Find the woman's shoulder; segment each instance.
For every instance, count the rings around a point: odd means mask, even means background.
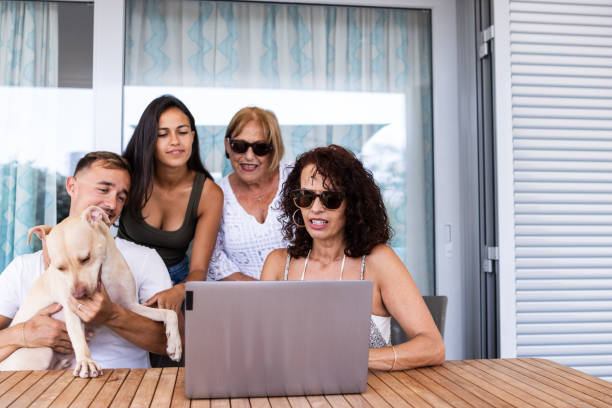
[[[286,263],[288,251],[286,248],[279,248],[270,252],[266,258],[263,268],[261,276],[261,280],[281,280],[283,276],[285,263]]]
[[[217,205],[222,205],[224,197],[224,193],[222,189],[210,178],[206,178],[200,195],[199,207],[204,208]]]
[[[392,248],[386,244],[377,244],[366,257],[366,268],[372,271],[388,271],[396,269],[404,266],[400,259]]]

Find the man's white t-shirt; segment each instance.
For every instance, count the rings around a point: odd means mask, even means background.
[[[155,250],[115,237],[115,243],[127,262],[135,278],[139,302],[143,303],[158,292],[168,289],[172,286],[168,272],[161,258]],[[17,312],[26,294],[35,281],[44,271],[42,250],[35,253],[16,257],[0,275],[0,314],[12,319]],[[106,326],[101,326],[95,330],[95,335],[89,344],[92,358],[103,368],[146,368],[150,367],[148,352],[125,339],[114,332]],[[60,311],[57,315],[62,315],[64,311]]]

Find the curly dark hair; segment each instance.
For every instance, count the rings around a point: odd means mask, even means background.
[[[352,152],[340,146],[333,144],[327,147],[316,148],[302,154],[297,158],[295,165],[282,187],[280,207],[282,214],[279,219],[283,226],[282,230],[284,238],[289,243],[288,252],[293,257],[304,257],[312,247],[312,239],[305,228],[299,228],[294,224],[293,215],[298,209],[292,200],[291,192],[301,188],[300,180],[303,168],[312,163],[316,169],[316,174],[320,174],[326,189],[344,192],[346,203],[345,217],[346,221],[344,232],[347,245],[344,251],[347,256],[354,257],[359,257],[370,254],[376,245],[387,243],[391,237],[392,232],[380,190],[373,177],[372,173],[364,167]]]

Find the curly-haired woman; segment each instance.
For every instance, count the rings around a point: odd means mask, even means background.
[[[281,191],[281,206],[284,238],[289,244],[288,249],[278,249],[270,253],[265,262],[261,276],[261,280],[358,280],[367,279],[373,281],[373,296],[370,339],[369,369],[398,370],[440,364],[445,360],[445,350],[441,336],[409,272],[392,249],[386,244],[390,237],[389,222],[380,191],[371,174],[351,152],[335,144],[307,151],[298,158]],[[395,347],[390,344],[390,317],[395,318],[411,339]]]

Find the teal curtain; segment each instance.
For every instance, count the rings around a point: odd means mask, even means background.
[[[0,5],[0,87],[57,87],[58,35],[57,6],[51,3],[15,1],[2,1]],[[31,246],[27,246],[27,233],[32,226],[43,224],[56,224],[56,174],[36,165],[34,160],[20,157],[20,151],[5,151],[0,166],[0,273],[15,256],[32,252],[41,247],[38,242]],[[3,113],[0,117],[4,121],[11,121],[10,117]],[[23,124],[24,133],[28,131],[28,124]],[[25,133],[21,135],[7,135],[11,137],[24,137]],[[36,120],[36,113],[32,112],[32,120]],[[0,129],[6,127],[0,122]],[[33,135],[40,138],[45,135]]]

